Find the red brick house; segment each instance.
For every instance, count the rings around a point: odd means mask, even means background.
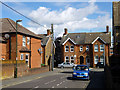
[[[18,30],[17,39],[17,60],[26,60],[26,62],[29,67],[30,68],[34,68],[41,67],[41,52],[40,54],[41,50],[40,52],[41,46],[41,38],[35,34],[24,27],[18,24],[17,32]],[[2,31],[1,29],[2,33],[2,38],[5,39],[5,35],[8,34],[9,36],[9,38],[5,41],[7,42],[6,45],[6,58],[4,59],[11,60],[16,60],[16,23],[12,20],[8,18],[2,18],[4,19],[0,19],[0,21],[2,24],[2,29],[1,27]]]
[[[111,33],[109,31],[108,25],[106,31],[107,32],[103,32],[81,33],[68,33],[67,29],[65,29],[65,32],[61,40],[60,41],[62,52],[61,51],[62,55],[61,58],[62,56],[62,62],[69,62],[77,64],[86,64],[92,67],[95,67],[98,62],[101,62],[101,64],[104,64],[104,59],[106,60],[106,64],[107,63],[110,52],[109,52],[111,41]]]

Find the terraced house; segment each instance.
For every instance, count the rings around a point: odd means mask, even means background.
[[[109,55],[110,55],[110,49],[111,37],[111,33],[109,32],[109,28],[107,25],[105,32],[83,33],[68,33],[67,29],[65,29],[65,32],[61,40],[60,41],[62,54],[61,58],[62,62],[69,62],[77,64],[86,64],[92,67],[96,67],[96,66],[98,62],[102,62],[100,63],[103,64],[105,63],[104,61],[106,60],[106,62],[107,63]]]
[[[8,18],[2,18],[4,19],[0,19],[0,23],[2,24],[2,27],[0,31],[2,31],[2,35],[1,39],[3,43],[2,42],[3,47],[1,47],[5,50],[2,51],[2,54],[4,54],[1,59],[4,60],[25,60],[29,68],[34,68],[41,67],[41,55],[40,51],[41,47],[41,38],[37,35],[20,25],[18,23],[17,32],[18,30],[17,37],[17,59],[16,56],[16,22],[15,22],[12,20]],[[7,38],[6,40],[5,36],[9,36],[8,40]],[[7,49],[4,49],[5,48]]]

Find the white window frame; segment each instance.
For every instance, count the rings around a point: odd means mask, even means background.
[[[22,39],[23,43],[23,46],[26,46],[26,38],[27,37],[23,36],[23,41]]]
[[[75,62],[74,61],[74,56],[72,56],[70,58],[70,62],[73,63],[71,61]],[[73,59],[71,58],[73,57]]]
[[[100,52],[103,52],[104,50],[104,46],[103,44],[101,45],[100,46]],[[102,46],[103,46],[102,48],[101,46]]]
[[[67,44],[65,47],[65,51],[66,52],[69,52],[69,47]],[[67,46],[68,46],[68,48],[66,48]],[[67,51],[67,50],[68,50],[68,51]]]
[[[89,46],[86,46],[86,51],[89,51]]]
[[[94,45],[94,51],[97,52],[98,52],[98,45]],[[96,48],[96,46],[97,46],[97,47]]]
[[[80,52],[83,51],[83,46],[80,46]]]
[[[71,48],[72,47],[71,45],[70,47],[70,52],[74,52],[74,45],[73,48]]]
[[[65,62],[68,61],[69,63],[69,56],[66,56],[65,57]],[[68,57],[68,59],[66,59],[66,57]]]
[[[99,60],[99,59],[98,55],[97,54],[94,58],[94,64],[97,64]],[[96,58],[97,56],[98,58],[98,59]]]
[[[20,60],[24,60],[24,54],[21,54],[20,56]]]
[[[30,42],[30,37],[27,37],[27,43],[29,46]]]
[[[101,57],[100,55],[100,61],[102,65],[104,62],[104,58],[103,54]],[[101,58],[102,56],[103,58]]]
[[[26,54],[25,57],[25,61],[27,61],[28,65],[29,67],[29,54]],[[26,58],[26,56],[28,56],[28,61]]]

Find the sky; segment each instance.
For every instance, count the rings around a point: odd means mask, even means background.
[[[55,37],[62,36],[64,32],[64,28],[66,28],[68,29],[68,33],[72,33],[89,32],[105,32],[106,30],[106,25],[109,25],[111,31],[112,27],[112,2],[97,2],[94,0],[87,2],[3,2],[26,16],[39,23],[44,26],[41,26],[34,23],[20,15],[6,7],[7,6],[2,5],[2,15],[0,18],[9,18],[15,21],[19,19],[22,19],[22,23],[20,23],[20,24],[37,34],[43,34],[47,33],[47,29],[50,29],[51,26],[49,25],[53,24],[54,26]]]

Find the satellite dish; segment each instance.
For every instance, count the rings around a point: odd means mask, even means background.
[[[5,34],[5,38],[8,39],[9,39],[10,35],[9,37],[9,34]]]

